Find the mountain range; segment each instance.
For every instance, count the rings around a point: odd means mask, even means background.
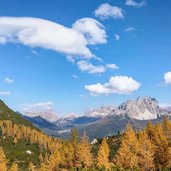
[[[59,118],[53,122],[49,122],[46,118],[42,118],[41,116],[31,117],[21,115],[27,120],[28,120],[43,131],[48,134],[59,137],[66,138],[68,137],[71,129],[76,127],[81,135],[86,130],[91,140],[95,137],[100,137],[116,134],[123,131],[127,123],[131,123],[135,130],[143,129],[150,119],[154,123],[161,121],[162,117],[166,115],[169,117],[171,116],[171,112],[168,107],[164,108],[159,106],[158,102],[155,98],[147,97],[140,97],[136,99],[128,100],[117,107],[112,105],[108,106],[103,106],[98,109],[94,109],[90,110],[83,115],[79,115],[71,114],[68,116],[61,118]]]
[[[81,136],[85,130],[90,137],[90,141],[95,142],[101,142],[102,139],[99,139],[105,136],[109,136],[110,142],[110,146],[114,142],[113,147],[118,147],[119,139],[120,135],[115,135],[124,130],[127,124],[129,123],[133,126],[134,130],[139,130],[144,128],[150,119],[154,123],[162,121],[162,117],[166,115],[171,118],[171,113],[168,107],[160,107],[156,99],[148,97],[142,97],[135,99],[126,101],[117,107],[111,105],[109,106],[103,106],[98,109],[94,109],[90,110],[83,115],[79,116],[80,115],[71,114],[68,116],[58,119],[52,123],[45,118],[38,116],[33,116],[31,117],[25,116],[18,112],[15,112],[8,107],[4,102],[0,100],[0,112],[1,130],[6,131],[4,135],[0,131],[0,146],[2,146],[11,166],[14,161],[24,161],[24,163],[19,163],[19,167],[23,170],[28,167],[30,161],[38,166],[39,164],[40,151],[42,150],[42,146],[37,141],[41,142],[39,138],[45,136],[46,138],[44,140],[52,137],[44,135],[40,130],[46,133],[55,137],[68,138],[70,134],[71,128],[77,128]],[[21,139],[15,139],[14,131],[19,131],[16,135],[20,135],[20,133],[23,132],[21,135],[26,135],[33,140],[34,137],[36,142],[32,143],[29,138],[27,142],[27,140],[23,138]],[[44,155],[50,149],[44,149],[42,154]],[[32,138],[30,137],[29,131],[33,131]],[[93,147],[97,148],[96,145]],[[97,137],[98,139],[93,139]],[[12,134],[14,137],[11,137]],[[114,141],[117,140],[117,143]],[[35,137],[37,134],[37,138]]]

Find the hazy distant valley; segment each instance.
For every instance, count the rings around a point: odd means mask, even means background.
[[[56,120],[52,121],[51,117],[50,113],[44,118],[38,112],[36,117],[32,117],[21,115],[26,119],[31,122],[36,126],[46,133],[54,136],[64,138],[68,138],[70,134],[71,128],[77,128],[81,135],[85,130],[91,139],[97,137],[102,138],[102,137],[116,134],[123,131],[127,124],[130,122],[134,129],[139,130],[144,128],[150,119],[155,123],[161,120],[163,116],[171,116],[170,107],[160,107],[156,99],[149,97],[139,97],[139,98],[131,100],[126,101],[117,107],[113,106],[103,106],[98,109],[91,110],[80,116],[75,114],[70,115],[62,118],[56,118],[52,116]]]

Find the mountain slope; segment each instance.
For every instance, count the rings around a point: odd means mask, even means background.
[[[40,129],[45,133],[56,137],[64,138],[68,137],[69,134],[71,129],[78,126],[82,125],[86,125],[94,122],[100,119],[99,117],[88,117],[84,116],[76,117],[71,116],[63,118],[58,119],[58,121],[54,123],[49,122],[41,117],[41,116],[34,117],[30,117],[23,115],[22,114],[18,112],[23,118],[27,120]],[[67,133],[67,136],[65,136],[65,133]]]
[[[36,111],[28,111],[24,113],[24,116],[31,117],[39,117],[39,116],[45,120],[51,123],[55,122],[56,120],[57,122],[57,114],[52,110],[46,110],[44,111],[38,111],[40,112]]]
[[[49,137],[44,134],[36,127],[30,122],[19,115],[12,110],[1,100],[0,101],[0,147],[2,147],[8,161],[8,167],[9,167],[15,162],[19,165],[19,170],[23,170],[28,171],[28,167],[30,162],[32,162],[35,166],[39,166],[40,164],[39,158],[40,154],[44,156],[48,151],[49,150],[45,148],[40,146],[40,143],[37,142],[39,136],[40,137]],[[33,144],[33,142],[30,142],[37,136],[36,141],[35,139]]]
[[[11,120],[13,123],[20,124],[31,127],[32,128],[37,129],[37,127],[35,127],[32,123],[27,120],[23,118],[12,110],[1,100],[0,101],[0,120]]]
[[[140,130],[144,128],[147,124],[149,120],[138,120],[131,118],[127,116],[123,117],[119,115],[117,116],[113,116],[107,117],[96,122],[88,125],[82,126],[77,127],[78,130],[80,134],[83,134],[84,131],[86,131],[92,141],[93,138],[99,137],[97,138],[102,138],[105,136],[117,135],[120,131],[120,133],[124,131],[125,128],[128,123],[131,124],[135,131],[136,130]],[[152,123],[160,122],[162,121],[162,117],[158,118],[150,121],[154,122]]]
[[[21,114],[22,117],[30,122],[37,127],[41,129],[45,128],[50,129],[55,129],[57,126],[55,124],[51,123],[39,116],[33,117],[29,117],[22,115]]]
[[[100,137],[117,134],[119,130],[119,132],[123,131],[127,124],[131,123],[135,130],[139,130],[144,128],[150,119],[154,122],[154,123],[158,121],[160,122],[163,115],[164,116],[165,115],[170,116],[170,112],[167,110],[159,107],[159,105],[156,99],[149,97],[142,97],[135,99],[126,101],[116,108],[107,107],[107,109],[102,108],[95,110],[93,110],[93,113],[95,113],[95,117],[99,115],[100,118],[91,122],[83,124],[80,124],[74,125],[79,131],[81,134],[85,131],[87,132],[91,139],[95,137]],[[67,132],[63,132],[61,131],[62,136],[67,137],[69,131]],[[60,129],[66,129],[66,127],[64,127]],[[68,124],[73,123],[73,121],[69,123]],[[92,112],[91,111],[90,116],[92,116],[91,114]],[[86,115],[89,116],[89,114]]]
[[[171,113],[168,110],[160,107],[156,99],[149,97],[140,97],[136,99],[128,100],[117,107],[111,106],[102,106],[101,108],[88,111],[85,115],[79,116],[73,114],[63,118],[60,118],[54,123],[45,122],[42,118],[24,118],[30,121],[37,126],[43,131],[48,134],[59,137],[64,138],[68,138],[69,135],[72,128],[77,128],[81,134],[85,131],[87,132],[91,139],[95,137],[100,137],[117,134],[119,130],[119,132],[123,131],[127,124],[127,123],[131,123],[135,130],[139,130],[145,127],[148,121],[152,120],[154,123],[161,120],[162,116],[166,115],[170,117]]]
[[[129,100],[128,100],[120,105],[118,108],[118,114],[123,115],[127,115],[131,118],[133,118],[139,120],[149,120],[156,119],[162,115],[164,111],[160,110],[160,108],[157,100],[153,98],[149,97],[138,97],[140,98]]]

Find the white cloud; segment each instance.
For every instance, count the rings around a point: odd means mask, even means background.
[[[171,72],[168,72],[164,74],[164,79],[166,85],[167,83],[167,85],[171,84]]]
[[[23,106],[21,110],[22,114],[27,115],[25,116],[33,117],[40,116],[45,119],[51,122],[55,122],[57,119],[57,114],[54,109],[53,102],[49,101],[47,102],[42,102],[30,104],[23,104]]]
[[[141,7],[146,5],[147,4],[145,0],[143,0],[140,2],[139,3],[133,0],[126,0],[126,3],[124,3],[128,6]]]
[[[70,63],[75,63],[76,59],[77,58],[71,55],[67,55],[66,57],[67,61],[72,62]]]
[[[116,40],[120,40],[120,35],[116,34],[114,36],[115,41]]]
[[[77,65],[78,67],[81,71],[90,73],[91,74],[100,74],[105,72],[108,68],[112,69],[116,69],[120,68],[118,66],[114,64],[98,65],[94,65],[91,63],[87,61],[83,60],[79,61],[78,60]]]
[[[89,98],[85,95],[81,94],[80,97],[84,99],[85,99]]]
[[[90,85],[85,85],[85,89],[89,91],[91,95],[95,95],[94,96],[101,94],[109,95],[110,94],[129,94],[133,92],[134,91],[138,90],[140,86],[140,83],[136,81],[131,77],[125,76],[113,76],[115,77],[111,77],[108,83],[103,84],[99,83]]]
[[[104,29],[104,26],[96,20],[94,19],[89,18],[85,18],[83,19],[77,20],[73,25],[72,27],[79,32],[85,36],[88,42],[88,44],[92,44],[93,45],[98,44],[102,44],[107,42],[107,37],[106,33]]]
[[[95,16],[100,18],[101,19],[109,19],[110,17],[116,19],[122,19],[124,18],[123,11],[122,9],[116,6],[112,6],[107,3],[105,3],[101,5],[98,7],[99,8],[95,10]]]
[[[31,53],[34,55],[39,55],[39,53],[35,50],[31,50]]]
[[[4,44],[2,45],[6,44],[6,38],[1,36],[0,37],[0,44]]]
[[[80,61],[78,61],[77,64],[78,67],[81,71],[86,72],[93,74],[96,74],[99,73],[97,74],[104,73],[106,70],[105,66],[100,65],[96,66],[86,61],[82,60]]]
[[[14,80],[10,78],[6,77],[4,80],[4,82],[9,84],[14,83]]]
[[[43,107],[48,107],[53,105],[53,102],[49,101],[47,102],[41,102],[33,104],[35,106],[39,106],[40,107],[45,106]]]
[[[134,28],[136,27],[129,27],[125,29],[125,32],[129,32],[137,30]]]
[[[168,108],[169,107],[170,109],[171,105],[170,103],[162,103],[158,105],[163,108]]]
[[[47,102],[42,102],[30,104],[23,104],[23,109],[21,110],[25,112],[32,111],[41,111],[52,110],[53,108],[53,102],[49,101]]]
[[[73,28],[69,28],[64,26],[57,23],[42,19],[37,18],[25,17],[0,17],[0,32],[1,42],[6,42],[20,43],[32,47],[39,47],[52,50],[63,53],[67,55],[73,55],[80,56],[86,58],[90,58],[94,56],[90,50],[87,46],[90,44],[106,43],[105,39],[106,33],[102,25],[94,19],[88,18],[76,21],[77,22],[73,24]],[[86,30],[80,30],[76,27],[81,25],[86,25]],[[94,27],[98,32],[96,35],[92,30]],[[86,35],[87,32],[88,38]]]
[[[106,64],[106,67],[112,69],[119,69],[119,67],[115,64]]]
[[[0,96],[6,96],[11,95],[11,92],[7,91],[0,91]]]
[[[80,77],[76,75],[72,75],[72,78],[77,79]]]

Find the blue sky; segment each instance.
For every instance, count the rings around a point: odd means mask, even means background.
[[[28,1],[18,0],[0,0],[0,99],[4,100],[12,109],[22,111],[26,110],[41,109],[52,109],[61,115],[73,112],[76,113],[82,113],[90,108],[111,104],[117,105],[126,100],[140,96],[150,96],[154,97],[162,104],[171,104],[171,21],[170,0],[163,1],[159,0],[134,1],[130,0],[112,0],[108,1],[100,0],[67,0],[57,1],[53,0],[49,1],[45,0]]]

